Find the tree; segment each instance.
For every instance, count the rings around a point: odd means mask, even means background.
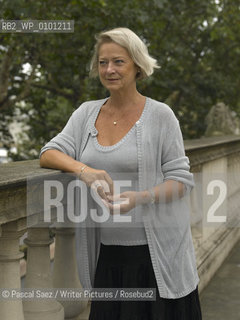
[[[204,119],[211,106],[220,100],[230,105],[235,111],[239,112],[239,69],[238,60],[239,50],[239,5],[237,0],[201,0],[181,0],[177,1],[157,0],[133,1],[121,0],[112,1],[108,0],[71,0],[67,2],[62,0],[30,1],[7,0],[1,3],[1,15],[4,19],[75,20],[75,32],[66,34],[0,34],[0,106],[1,140],[7,148],[12,144],[8,129],[8,124],[18,112],[24,118],[27,126],[26,131],[29,138],[22,141],[18,148],[18,154],[14,159],[32,158],[36,157],[41,146],[61,130],[73,110],[86,100],[104,97],[108,94],[97,81],[88,78],[89,64],[95,40],[93,35],[103,30],[121,26],[128,27],[140,35],[149,47],[149,51],[158,61],[161,67],[151,78],[139,83],[139,90],[144,94],[158,100],[168,102],[173,109],[180,121],[185,138],[201,137],[205,128]],[[27,62],[30,66],[28,73],[23,72],[23,66]]]

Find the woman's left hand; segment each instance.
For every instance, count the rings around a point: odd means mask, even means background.
[[[118,213],[126,213],[128,212],[139,204],[140,204],[138,200],[139,200],[139,193],[135,191],[127,191],[120,194],[111,196],[108,196],[108,202],[104,200],[103,201],[106,206],[110,211],[111,214]]]

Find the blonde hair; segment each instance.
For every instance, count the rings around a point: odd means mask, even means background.
[[[149,55],[147,47],[144,43],[134,32],[127,28],[116,28],[111,30],[102,32],[96,36],[97,41],[94,48],[94,53],[90,65],[90,77],[98,77],[98,55],[100,46],[104,43],[114,42],[121,46],[127,50],[130,56],[136,65],[140,70],[137,74],[137,79],[141,79],[145,78],[149,76],[154,72],[154,68],[159,68],[158,63],[157,65],[157,60],[153,58]]]

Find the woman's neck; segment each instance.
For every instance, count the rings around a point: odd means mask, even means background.
[[[137,90],[134,92],[129,93],[125,92],[124,93],[120,92],[111,92],[110,97],[108,101],[108,105],[111,106],[111,109],[115,108],[118,110],[122,109],[120,110],[128,109],[131,107],[133,107],[141,103],[142,103],[145,98],[143,95],[141,95]]]

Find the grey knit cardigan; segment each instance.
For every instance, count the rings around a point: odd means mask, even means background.
[[[196,264],[190,225],[190,220],[188,196],[191,189],[194,185],[193,176],[189,171],[189,161],[185,155],[183,141],[179,123],[172,110],[165,104],[147,97],[142,116],[136,123],[137,137],[138,176],[140,190],[145,190],[170,179],[182,182],[186,187],[186,196],[167,203],[141,205],[135,209],[142,215],[152,262],[160,296],[164,298],[179,298],[185,296],[195,289],[199,281]],[[108,98],[99,100],[85,102],[73,113],[63,130],[42,148],[41,154],[50,149],[56,149],[65,153],[77,160],[81,161],[81,156],[90,134],[95,137],[98,133],[95,127],[95,122],[101,107]],[[92,289],[100,245],[100,227],[94,222],[88,213],[86,218],[76,230],[76,252],[80,281],[84,288]]]

